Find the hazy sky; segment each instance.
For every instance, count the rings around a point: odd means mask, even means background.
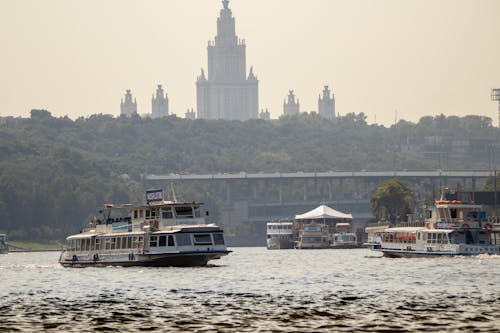
[[[259,108],[268,108],[273,119],[282,115],[282,103],[289,89],[293,89],[300,100],[302,111],[317,110],[317,98],[325,84],[334,89],[337,110],[340,114],[364,112],[370,121],[388,125],[394,122],[396,110],[399,118],[416,122],[422,115],[458,115],[477,114],[491,117],[497,126],[498,104],[490,101],[490,87],[500,86],[500,0],[231,0],[230,7],[236,20],[236,30],[239,38],[247,40],[247,67],[252,65],[259,80]],[[207,42],[216,35],[216,20],[222,5],[220,0],[43,0],[0,0],[0,116],[10,115],[27,117],[31,108],[46,108],[56,116],[67,115],[72,118],[98,113],[118,115],[120,101],[126,89],[131,89],[141,114],[151,112],[151,96],[159,82],[169,94],[171,112],[183,117],[187,108],[196,108],[195,80],[201,69],[207,67]]]

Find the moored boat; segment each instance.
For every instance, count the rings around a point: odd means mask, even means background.
[[[276,222],[269,222],[266,224],[267,236],[267,249],[290,249],[294,248],[294,239],[293,222],[285,221],[280,221]]]
[[[215,224],[206,224],[200,212],[201,203],[175,203],[161,200],[140,206],[108,204],[100,210],[100,218],[94,217],[87,227],[80,233],[67,237],[68,247],[62,252],[59,260],[60,264],[67,267],[106,266],[112,265],[121,266],[205,266],[208,261],[221,258],[231,252],[227,249],[224,241],[223,230]]]
[[[494,242],[497,238],[493,236],[493,227],[488,221],[481,205],[456,201],[438,200],[434,206],[426,210],[424,226],[394,227],[385,229],[380,235],[380,241],[372,246],[372,250],[381,252],[388,257],[422,257],[452,255],[500,254],[500,245]]]
[[[330,245],[328,230],[327,226],[325,225],[313,222],[308,224],[303,225],[299,232],[298,239],[296,243],[296,249],[321,249],[328,248]]]
[[[8,251],[7,236],[4,234],[0,234],[0,254],[4,254],[8,253]]]
[[[351,227],[350,223],[342,222],[344,223],[337,223],[335,226],[335,232],[331,238],[331,248],[343,248],[345,249],[350,248],[355,248],[359,247],[356,234],[351,231]]]

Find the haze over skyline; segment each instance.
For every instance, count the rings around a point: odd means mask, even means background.
[[[317,99],[324,85],[329,85],[335,94],[337,113],[364,112],[368,117],[368,123],[393,124],[397,112],[397,118],[416,122],[421,116],[442,114],[463,116],[473,114],[491,117],[494,125],[498,126],[498,103],[490,101],[490,88],[500,87],[500,46],[497,39],[500,34],[500,1],[438,0],[382,0],[378,1],[360,0],[343,1],[337,0],[288,1],[268,0],[231,0],[229,4],[235,18],[237,37],[246,40],[247,70],[252,66],[259,81],[259,109],[268,108],[273,119],[282,116],[282,103],[289,90],[294,90],[300,101],[302,111],[317,110]],[[0,116],[28,116],[31,109],[46,108],[55,116],[67,115],[72,118],[99,113],[119,115],[119,105],[126,89],[130,89],[137,100],[139,114],[151,113],[151,97],[158,84],[162,84],[170,100],[170,111],[183,118],[186,109],[196,108],[196,78],[202,67],[207,68],[207,42],[216,35],[216,21],[222,5],[220,0],[163,1],[109,0],[103,2],[55,0],[47,1],[25,0],[5,0],[0,3],[0,39],[2,46],[0,57]]]

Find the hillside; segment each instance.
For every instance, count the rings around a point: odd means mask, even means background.
[[[28,240],[60,239],[76,230],[91,217],[94,210],[104,202],[141,202],[143,193],[140,174],[155,173],[277,172],[346,170],[433,169],[486,169],[491,167],[498,145],[499,130],[491,126],[491,119],[479,116],[455,117],[424,117],[416,124],[403,121],[389,128],[377,125],[368,125],[363,114],[348,114],[333,121],[326,120],[315,114],[303,114],[271,121],[255,120],[243,122],[238,121],[188,120],[171,116],[159,119],[114,117],[102,114],[74,120],[65,117],[55,118],[46,110],[32,110],[30,118],[3,118],[0,127],[0,231],[7,231],[11,239]],[[217,201],[217,198],[195,198],[207,201]]]

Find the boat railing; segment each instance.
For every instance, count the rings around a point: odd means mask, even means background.
[[[425,226],[425,222],[423,221],[414,221],[410,222],[400,222],[399,225],[401,227],[423,227]]]
[[[493,225],[498,224],[500,224],[500,216],[488,216],[487,218],[487,222]]]

